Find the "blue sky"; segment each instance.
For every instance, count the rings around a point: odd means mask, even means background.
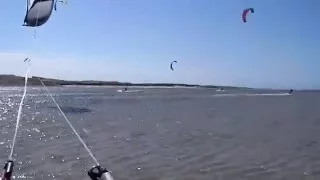
[[[0,74],[12,74],[23,75],[27,67],[23,62],[24,56],[32,56],[32,75],[48,76],[56,78],[84,80],[90,79],[103,80],[112,80],[136,82],[172,82],[260,87],[295,88],[320,88],[320,72],[318,68],[320,64],[320,0],[164,0],[69,0],[67,5],[58,5],[58,12],[54,12],[48,22],[37,29],[37,39],[33,42],[31,29],[22,26],[25,13],[25,4],[24,0],[16,1],[11,0],[2,2],[3,7],[0,14],[2,24],[0,30]],[[247,23],[241,22],[241,13],[243,9],[252,6],[255,10],[255,14],[250,14]],[[169,68],[170,62],[174,60],[178,60],[173,73]]]

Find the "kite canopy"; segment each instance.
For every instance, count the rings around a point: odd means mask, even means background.
[[[173,67],[173,63],[177,63],[177,61],[172,61],[170,65],[171,70],[174,71]]]
[[[243,10],[242,17],[243,22],[247,22],[247,16],[249,12],[254,13],[254,9],[252,8],[247,8]]]
[[[27,8],[26,15],[24,21],[24,26],[36,27],[45,24],[49,19],[52,13],[53,8],[54,4],[54,0],[27,0]]]

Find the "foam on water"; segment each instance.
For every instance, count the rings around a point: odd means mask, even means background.
[[[252,94],[233,94],[229,93],[231,94],[215,94],[211,96],[218,97],[233,97],[248,96],[290,96],[293,94],[285,93],[270,93],[266,94],[268,93]]]
[[[143,92],[143,90],[125,90],[127,91],[121,90],[117,90],[117,92],[124,93],[128,93],[139,92]]]

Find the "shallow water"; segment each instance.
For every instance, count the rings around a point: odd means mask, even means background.
[[[116,91],[120,88],[86,87],[66,87],[60,88],[54,87],[49,89],[71,122],[88,145],[99,162],[113,172],[116,180],[214,180],[268,180],[272,179],[281,180],[287,179],[294,180],[302,179],[311,180],[320,178],[320,93],[310,92],[296,92],[290,96],[284,92],[232,91],[218,92],[208,89],[155,88],[137,89],[131,93],[121,93]],[[88,179],[86,172],[94,163],[51,100],[42,88],[29,88],[24,107],[14,156],[16,164],[14,171],[15,179],[29,178],[38,179]],[[3,164],[9,154],[22,88],[0,88],[0,158]]]

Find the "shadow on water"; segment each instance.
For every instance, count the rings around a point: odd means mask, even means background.
[[[66,106],[64,107],[60,107],[63,112],[69,114],[73,114],[84,113],[88,113],[92,112],[89,108],[81,107],[74,107]],[[53,109],[57,109],[58,111],[58,108],[56,107],[48,106],[48,108]]]

